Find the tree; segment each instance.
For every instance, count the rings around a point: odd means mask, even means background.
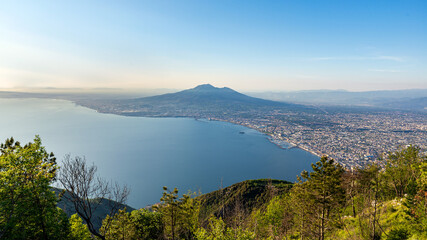
[[[421,168],[422,174],[419,180],[419,184],[420,188],[417,193],[413,198],[406,198],[407,202],[406,205],[410,208],[409,214],[413,220],[413,228],[417,231],[423,235],[420,238],[427,238],[427,162],[423,162],[420,166]]]
[[[79,157],[71,158],[71,156],[67,155],[64,160],[59,175],[59,180],[67,194],[63,196],[73,203],[75,211],[86,223],[90,232],[101,239],[105,239],[105,233],[108,229],[112,218],[107,221],[104,226],[103,231],[96,229],[93,222],[101,219],[95,219],[94,213],[97,208],[103,204],[108,204],[107,209],[110,209],[109,216],[114,216],[120,208],[123,208],[129,194],[129,190],[126,186],[122,187],[116,183],[114,184],[108,182],[97,176],[96,173],[97,169],[95,165],[88,165],[85,158]]]
[[[352,169],[351,171],[345,171],[344,175],[343,176],[343,186],[346,192],[347,200],[347,205],[351,205],[352,215],[354,217],[356,217],[357,213],[356,206],[356,202],[355,202],[358,191],[357,176],[357,172]]]
[[[169,191],[167,187],[163,187],[164,192],[162,196],[160,205],[155,206],[155,210],[160,211],[163,217],[163,221],[165,228],[165,237],[174,240],[179,238],[190,239],[194,239],[194,233],[198,226],[198,222],[199,204],[195,200],[191,198],[191,194],[183,194],[183,197],[179,198],[178,193],[178,189],[175,187],[173,191]]]
[[[265,209],[260,209],[256,211],[254,216],[256,223],[255,232],[257,237],[277,239],[284,239],[291,229],[293,225],[293,208],[295,207],[290,205],[290,198],[288,193],[284,196],[277,196],[270,200],[268,204]]]
[[[341,184],[344,171],[341,165],[335,163],[333,159],[323,156],[318,162],[312,165],[313,172],[302,171],[300,180],[296,185],[301,185],[294,189],[296,191],[300,191],[293,195],[298,198],[295,200],[303,204],[304,220],[308,226],[306,227],[309,231],[308,234],[320,240],[324,240],[327,232],[331,230],[340,216],[340,212],[345,200],[345,192],[343,187]]]
[[[408,215],[412,218],[413,222],[413,228],[417,231],[425,234],[421,238],[427,238],[427,156],[422,156],[421,153],[417,152],[417,160],[413,162],[411,167],[413,172],[415,176],[415,184],[410,184],[414,186],[408,189],[408,193],[405,197],[405,206],[409,208]]]
[[[53,153],[48,153],[42,145],[40,137],[36,136],[33,143],[29,143],[22,147],[19,142],[15,142],[13,138],[7,139],[5,143],[0,145],[0,238],[7,239],[64,239],[68,237],[69,231],[69,224],[66,216],[64,212],[56,207],[57,198],[50,185],[55,180],[57,168],[56,161]]]
[[[123,210],[119,210],[117,214],[112,217],[112,221],[109,224],[110,226],[105,236],[107,240],[126,239],[156,240],[163,239],[163,228],[162,217],[161,213],[157,212],[152,212],[145,209],[141,209],[139,210],[135,210],[130,213]],[[106,216],[108,217],[102,223],[108,223],[110,216]],[[102,228],[105,226],[103,224]]]
[[[77,215],[79,214],[73,214],[69,219],[71,229],[70,238],[70,239],[75,240],[88,240],[92,239],[91,236],[91,235],[87,227],[87,225],[83,224],[82,219]]]
[[[132,222],[136,229],[137,234],[139,237],[139,239],[149,239],[151,240],[162,239],[163,235],[164,225],[162,221],[162,214],[159,212],[150,211],[146,209],[141,209],[139,210],[135,210],[131,212],[131,216]]]
[[[164,218],[164,221],[167,233],[166,232],[167,237],[171,238],[173,240],[177,239],[176,238],[176,232],[178,217],[179,206],[180,202],[178,198],[178,189],[176,188],[175,187],[173,191],[169,191],[167,187],[163,187],[164,192],[163,193],[161,200],[162,204],[155,208],[161,212]]]
[[[236,228],[227,228],[225,222],[220,218],[218,219],[212,216],[209,220],[208,230],[201,228],[198,229],[195,234],[197,240],[255,240],[255,234],[251,232],[240,227]]]
[[[360,188],[359,197],[360,209],[364,210],[359,216],[359,226],[362,234],[369,239],[375,240],[380,238],[381,234],[379,227],[379,212],[378,210],[381,203],[381,196],[383,196],[383,190],[380,172],[381,168],[378,164],[373,163],[368,165],[363,169],[358,170],[359,174],[359,178]]]
[[[420,156],[420,149],[417,147],[411,145],[393,153],[390,154],[386,161],[386,170],[384,175],[394,191],[394,196],[401,198],[407,193],[413,194],[416,192],[415,187],[417,179],[419,176],[419,171],[415,166],[423,160]]]
[[[138,239],[137,234],[131,220],[130,214],[124,209],[119,211],[112,217],[108,216],[103,220],[103,224],[101,228],[101,232],[105,233],[105,237],[107,240],[111,239],[112,240],[124,239],[122,240],[131,239]],[[105,229],[103,228],[108,227]]]
[[[297,181],[294,185],[289,194],[290,199],[290,203],[293,207],[292,209],[294,214],[293,219],[296,228],[299,233],[301,240],[310,237],[312,234],[309,223],[309,221],[312,217],[311,213],[313,212],[313,204],[310,203],[308,196],[310,190],[303,184],[303,180],[298,175]]]

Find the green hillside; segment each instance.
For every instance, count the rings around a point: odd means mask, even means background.
[[[261,179],[257,180],[249,180],[234,184],[228,187],[196,197],[200,202],[200,210],[199,217],[202,223],[206,223],[210,216],[221,217],[225,222],[230,224],[234,221],[234,217],[238,215],[245,219],[251,214],[253,210],[262,207],[275,196],[288,192],[292,188],[292,183],[282,180]]]

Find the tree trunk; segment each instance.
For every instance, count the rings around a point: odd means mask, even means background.
[[[325,215],[325,210],[323,207],[322,212],[321,225],[321,229],[320,240],[324,240],[324,231],[325,225],[324,227],[325,223],[324,219]]]
[[[172,207],[171,214],[171,224],[172,236],[172,240],[175,240],[175,233],[174,226],[175,228],[174,224],[175,226],[174,217],[174,208],[175,207],[171,206]]]

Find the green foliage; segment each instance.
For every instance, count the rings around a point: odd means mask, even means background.
[[[360,235],[367,239],[371,239],[381,235],[381,234],[378,222],[381,215],[381,211],[377,210],[383,206],[384,194],[384,186],[381,175],[380,171],[381,169],[379,165],[375,164],[371,164],[363,169],[359,169],[358,172],[359,176],[358,181],[360,187],[356,200],[358,208],[357,218],[359,225]]]
[[[0,237],[6,239],[65,239],[69,233],[69,224],[65,214],[61,210],[56,208],[57,198],[49,185],[55,180],[57,167],[55,158],[52,153],[49,154],[41,144],[40,138],[36,136],[34,143],[30,143],[22,147],[19,142],[15,142],[13,138],[6,140],[5,144],[1,144],[0,151]]]
[[[265,213],[261,218],[262,221],[267,225],[268,225],[273,236],[279,236],[282,225],[284,213],[285,210],[282,205],[282,201],[279,200],[281,199],[277,197],[273,199],[272,199],[266,209]]]
[[[424,158],[424,161],[421,161],[419,164],[415,165],[415,166],[419,172],[419,175],[417,179],[417,183],[420,189],[420,190],[427,191],[427,162]]]
[[[217,219],[212,216],[209,220],[208,230],[201,228],[198,229],[195,234],[196,235],[196,239],[201,240],[251,240],[255,239],[255,234],[247,230],[243,229],[239,227],[235,229],[231,228],[227,228],[224,222],[221,218]]]
[[[426,207],[425,180],[424,176],[426,163],[426,158],[421,155],[418,148],[410,146],[389,155],[389,159],[385,160],[386,164],[384,168],[374,164],[369,165],[363,169],[359,169],[356,173],[356,194],[355,198],[356,206],[356,216],[346,216],[343,222],[345,228],[334,233],[341,239],[372,239],[376,238],[391,239],[427,239],[427,214]],[[399,199],[394,197],[402,195]]]
[[[397,229],[394,229],[389,232],[387,238],[387,240],[404,240],[408,239],[410,235],[408,231],[408,230],[401,228]]]
[[[193,198],[191,198],[191,194],[185,194],[180,199],[178,195],[178,190],[176,187],[173,191],[169,191],[167,187],[164,187],[163,190],[164,190],[160,205],[155,206],[155,210],[159,211],[162,215],[162,219],[164,224],[164,229],[165,237],[172,240],[179,239],[194,239],[194,234],[198,226],[199,205],[198,201]]]
[[[229,225],[239,225],[238,221],[243,222],[243,226],[248,220],[252,213],[258,209],[262,208],[275,196],[281,195],[287,192],[291,189],[293,184],[287,181],[270,179],[260,179],[256,180],[247,180],[213,192],[202,195],[196,198],[200,201],[200,213],[199,217],[202,224],[207,224],[211,215],[212,216],[221,217],[224,222]],[[237,221],[237,217],[241,219]]]
[[[418,170],[417,166],[422,162],[422,158],[420,156],[420,149],[414,146],[410,146],[391,154],[386,161],[386,166],[384,176],[392,189],[393,195],[392,197],[397,197],[401,198],[406,194],[414,195],[416,192],[416,185],[417,180],[420,176],[419,168]]]
[[[69,219],[71,231],[70,235],[70,239],[75,240],[88,240],[92,239],[91,236],[91,235],[86,225],[84,224],[83,223],[82,219],[77,215],[79,214],[73,214]]]
[[[335,228],[337,223],[345,201],[344,189],[342,185],[344,169],[332,159],[328,159],[325,155],[318,163],[312,164],[312,172],[303,171],[296,187],[294,187],[292,196],[295,204],[299,210],[295,212],[298,216],[298,220],[300,227],[300,233],[304,236],[312,238],[324,239],[329,231]]]
[[[275,239],[281,239],[288,234],[293,225],[293,206],[291,206],[290,197],[288,193],[284,196],[276,196],[270,201],[265,209],[260,209],[255,212],[253,217],[252,226],[253,224],[258,238],[265,238],[272,237]]]
[[[145,209],[136,210],[132,211],[130,216],[132,223],[135,227],[135,230],[140,239],[145,239],[150,240],[161,239],[163,236],[163,230],[164,228],[162,220],[162,214],[159,212],[155,212],[149,211]]]
[[[113,240],[118,239],[139,239],[150,240],[163,239],[163,228],[162,217],[161,213],[155,212],[151,212],[145,209],[141,209],[139,210],[135,210],[130,213],[125,210],[119,210],[119,212],[112,217],[108,216],[104,219],[103,224],[101,228],[101,232],[105,232],[105,238]]]
[[[100,232],[104,233],[105,239],[112,239],[110,240],[119,239],[136,239],[136,235],[135,228],[132,223],[131,216],[130,218],[130,213],[126,212],[126,210],[119,210],[117,214],[112,217],[108,216],[103,220],[103,224],[101,228]]]
[[[416,194],[412,195],[413,194],[407,195],[405,204],[409,209],[408,213],[412,218],[412,224],[414,228],[418,232],[422,232],[426,233],[424,238],[427,238],[427,162],[425,159],[415,166],[419,173],[419,175],[416,180],[417,185]]]
[[[414,232],[411,223],[411,218],[406,214],[407,208],[403,203],[404,199],[393,199],[395,200],[384,201],[377,209],[378,214],[377,217],[376,228],[378,229],[374,234],[371,227],[369,228],[362,226],[372,222],[372,217],[370,221],[364,221],[367,219],[364,218],[348,216],[344,218],[343,223],[347,226],[343,229],[340,229],[335,232],[335,238],[344,239],[371,239],[376,238],[386,239],[397,230],[407,232],[410,237]],[[372,215],[375,207],[371,206],[364,209],[366,215]]]

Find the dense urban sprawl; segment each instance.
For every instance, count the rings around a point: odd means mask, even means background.
[[[338,161],[344,166],[349,168],[362,166],[368,162],[373,161],[386,154],[397,150],[402,146],[412,144],[420,147],[423,151],[427,151],[427,119],[425,114],[412,113],[392,112],[358,113],[311,114],[307,113],[289,113],[273,112],[262,117],[246,118],[236,117],[230,118],[224,117],[212,119],[218,120],[227,121],[252,128],[269,135],[274,143],[286,147],[286,142],[292,145],[289,147],[298,147],[319,156],[328,155]]]

